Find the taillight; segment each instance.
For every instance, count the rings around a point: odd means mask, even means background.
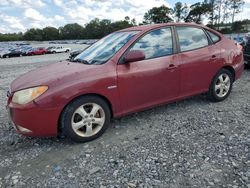
[[[242,52],[243,50],[243,46],[238,43],[236,43],[236,45]]]

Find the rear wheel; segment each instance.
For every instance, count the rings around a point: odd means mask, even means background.
[[[68,105],[63,112],[61,118],[61,123],[62,133],[68,137],[72,140],[78,142],[85,142],[90,141],[102,135],[110,123],[110,119],[111,115],[109,107],[107,103],[102,99],[98,97],[92,96],[84,96],[77,99]]]
[[[214,101],[212,102],[217,102],[222,101],[228,97],[231,91],[233,82],[233,78],[232,74],[229,70],[225,69],[221,69],[215,76],[211,84],[209,89],[208,96],[209,100]]]

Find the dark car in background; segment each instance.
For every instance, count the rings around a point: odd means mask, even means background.
[[[70,59],[72,60],[78,55],[88,48],[90,46],[87,47],[83,49],[78,49],[71,52],[69,58]]]
[[[243,45],[243,50],[244,60],[245,66],[246,68],[250,68],[250,38],[248,38],[248,39],[244,46]]]
[[[23,54],[20,50],[16,49],[8,49],[10,50],[5,50],[0,53],[0,57],[3,58],[18,57],[22,56]]]

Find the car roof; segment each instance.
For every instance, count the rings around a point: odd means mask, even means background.
[[[183,23],[181,22],[177,23],[173,22],[168,23],[154,24],[144,25],[136,26],[123,29],[118,31],[118,32],[131,31],[142,31],[144,32],[161,27],[168,26],[191,26],[203,28],[213,32],[222,37],[222,34],[208,27],[201,24],[191,23]]]
[[[192,26],[205,27],[204,25],[192,23],[177,23],[172,22],[168,23],[154,24],[143,25],[131,27],[120,30],[118,31],[143,31],[150,30],[156,28],[167,26],[182,26],[180,25],[187,26]]]

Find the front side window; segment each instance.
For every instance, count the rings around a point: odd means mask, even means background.
[[[169,55],[173,54],[172,34],[170,28],[164,28],[160,29],[154,30],[150,32],[137,41],[130,50],[139,50],[144,52],[145,54],[145,58],[148,59],[160,57]]]
[[[203,30],[198,28],[192,27],[188,27],[180,26],[182,27],[177,27],[177,33],[178,35],[180,48],[181,52],[190,51],[188,50],[193,50],[207,46],[209,45],[208,40],[206,35]]]
[[[116,32],[112,33],[105,37],[101,39],[82,52],[82,53],[75,57],[74,61],[83,62],[81,63],[88,64],[102,64],[106,62],[112,57],[129,41],[139,32],[137,31],[127,31],[123,32]]]

